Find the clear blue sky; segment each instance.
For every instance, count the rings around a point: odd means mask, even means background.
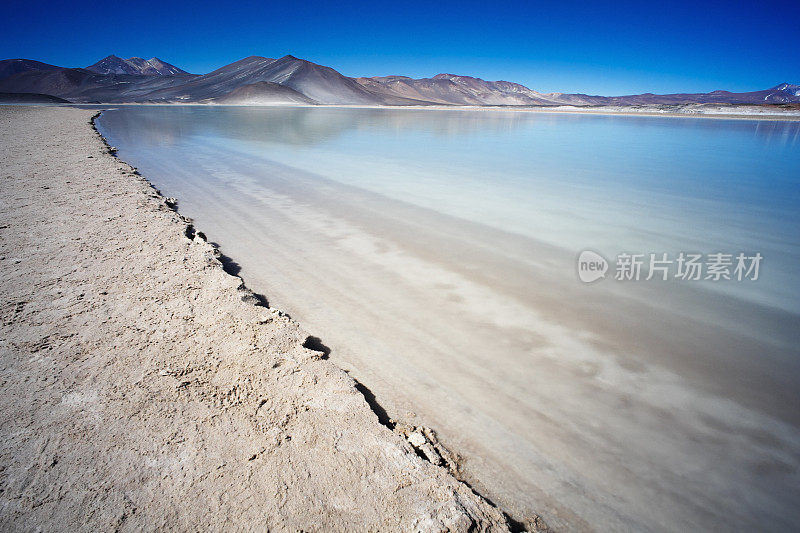
[[[648,92],[703,92],[722,88],[735,91],[758,90],[783,82],[800,83],[800,0],[767,2],[709,2],[701,0],[674,2],[531,2],[409,1],[381,4],[375,1],[231,2],[201,0],[177,3],[142,1],[125,5],[61,2],[10,1],[0,8],[0,58],[31,58],[62,66],[86,66],[107,55],[158,57],[191,72],[204,73],[251,54],[275,57],[290,54],[332,67],[349,76],[401,74],[422,78],[444,72],[520,82],[536,90],[612,95]]]

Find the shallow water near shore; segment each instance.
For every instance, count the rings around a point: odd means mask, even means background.
[[[466,479],[519,520],[539,511],[551,525],[579,529],[685,530],[690,529],[788,529],[800,519],[800,414],[800,280],[800,123],[788,122],[460,111],[303,108],[141,107],[105,111],[97,124],[122,159],[134,165],[165,195],[178,197],[180,210],[230,257],[248,286],[288,313],[332,350],[330,357],[367,386],[391,416],[436,429],[444,443],[462,455]],[[761,253],[763,260],[758,281],[614,281],[613,265],[606,279],[583,285],[576,274],[576,256],[587,248],[613,260],[618,253]]]

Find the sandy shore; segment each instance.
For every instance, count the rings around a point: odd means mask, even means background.
[[[0,275],[2,282],[0,457],[0,527],[6,530],[340,530],[506,531],[505,515],[452,476],[446,465],[451,460],[428,431],[383,425],[352,377],[307,346],[308,334],[286,316],[259,303],[239,278],[225,273],[216,251],[129,166],[114,158],[89,123],[94,111],[68,108],[0,107],[0,178]]]

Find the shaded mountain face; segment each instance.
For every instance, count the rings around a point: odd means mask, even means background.
[[[122,59],[112,55],[85,69],[62,68],[30,60],[0,60],[0,92],[45,94],[78,102],[143,102],[166,103],[196,102],[249,104],[302,103],[361,105],[435,105],[514,106],[607,106],[707,104],[775,104],[800,103],[800,86],[784,83],[767,90],[742,93],[715,91],[710,93],[657,95],[649,94],[607,97],[582,94],[540,93],[520,84],[506,81],[489,81],[474,77],[450,74],[439,74],[431,78],[415,79],[403,76],[349,78],[333,69],[288,55],[277,59],[255,56],[247,57],[204,75],[189,74],[156,58],[146,60],[139,58]]]
[[[273,82],[262,81],[238,87],[226,95],[209,100],[210,103],[233,105],[263,105],[286,104],[316,104],[317,102],[293,89]]]
[[[21,72],[36,71],[61,69],[60,67],[33,60],[23,59],[9,59],[0,61],[0,79],[6,78],[13,75]]]
[[[101,74],[119,74],[142,75],[172,75],[189,74],[184,71],[155,57],[147,60],[137,57],[125,59],[120,58],[114,55],[110,55],[105,58],[92,65],[86,67],[86,70]]]
[[[241,86],[262,81],[272,81],[262,74],[276,59],[257,56],[251,56],[222,67],[210,73],[198,76],[184,83],[164,88],[150,95],[153,100],[180,101],[198,101],[225,96],[233,90]]]
[[[54,70],[22,72],[0,80],[0,92],[45,94],[67,99],[75,103],[100,102],[116,103],[127,102],[146,102],[148,94],[159,89],[182,83],[194,77],[193,75],[171,76],[150,76],[123,74],[100,74],[84,69],[61,68]]]

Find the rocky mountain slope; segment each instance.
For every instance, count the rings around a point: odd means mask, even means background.
[[[392,76],[355,79],[372,92],[388,97],[402,97],[430,103],[464,105],[551,105],[555,103],[543,97],[538,93],[518,84],[502,81],[492,82],[473,77],[448,74],[440,74],[432,78],[415,79],[403,76]]]
[[[407,104],[412,102],[401,96],[374,94],[353,79],[344,76],[333,69],[288,55],[278,59],[255,56],[248,57],[179,85],[148,93],[148,98],[152,100],[185,101],[198,101],[225,96],[238,88],[260,82],[270,82],[287,87],[316,102],[327,104]]]
[[[233,105],[268,105],[286,103],[309,104],[316,104],[317,102],[297,91],[288,87],[272,82],[263,81],[238,87],[226,95],[216,98],[211,99],[210,103]]]

